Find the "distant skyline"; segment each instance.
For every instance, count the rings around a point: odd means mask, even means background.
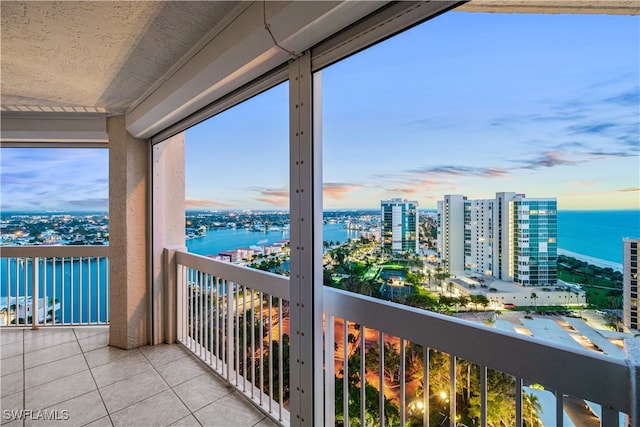
[[[435,209],[436,202],[446,194],[463,194],[473,199],[494,197],[496,191],[517,191],[532,197],[557,197],[559,209],[640,209],[640,18],[636,16],[483,14],[455,12],[443,15],[322,70],[324,209],[379,208],[380,200],[398,197],[418,201],[421,209]],[[281,209],[288,208],[288,83],[284,83],[186,131],[186,192],[188,209]],[[106,210],[108,206],[108,154],[106,150],[1,149],[0,154],[1,210]]]

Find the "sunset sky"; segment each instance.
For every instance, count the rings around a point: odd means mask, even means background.
[[[640,17],[577,15],[519,15],[448,13],[322,70],[324,208],[377,208],[381,199],[400,197],[419,201],[421,209],[433,209],[444,194],[464,194],[472,198],[489,198],[499,191],[524,192],[530,197],[557,197],[559,209],[640,209]],[[201,209],[252,208],[288,208],[288,87],[286,82],[187,131],[187,207]],[[47,150],[1,149],[2,210],[73,209],[107,209],[107,152],[101,150]]]

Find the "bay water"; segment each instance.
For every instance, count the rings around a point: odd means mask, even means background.
[[[567,251],[593,258],[615,263],[622,264],[622,241],[623,237],[640,238],[640,210],[610,210],[582,211],[560,210],[558,214],[558,247]],[[241,229],[217,229],[208,231],[204,237],[190,240],[185,243],[189,251],[203,255],[215,255],[222,251],[254,245],[268,245],[278,241],[289,238],[289,232],[258,232]],[[351,238],[358,237],[358,232],[345,229],[343,224],[337,223],[332,223],[323,225],[323,240],[329,242],[344,242]]]

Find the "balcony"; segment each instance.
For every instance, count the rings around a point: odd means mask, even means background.
[[[2,342],[1,348],[3,426],[42,425],[148,426],[171,425],[266,426],[275,425],[265,415],[244,399],[181,345],[144,346],[133,350],[124,350],[108,346],[109,333],[107,326],[54,327],[31,330],[20,327],[1,330]]]
[[[629,343],[630,354],[623,359],[563,346],[321,286],[322,142],[316,135],[321,126],[320,99],[313,86],[324,67],[457,6],[482,9],[482,2],[434,1],[430,2],[196,2],[68,2],[60,12],[56,3],[2,5],[8,36],[3,35],[3,65],[2,146],[12,147],[99,147],[109,150],[110,248],[4,248],[7,284],[2,339],[2,407],[29,410],[60,409],[35,415],[68,417],[71,424],[161,425],[165,424],[276,425],[457,425],[462,401],[476,399],[475,425],[489,425],[496,396],[506,397],[510,407],[504,425],[531,425],[530,386],[541,385],[551,406],[544,406],[551,425],[568,425],[564,414],[574,402],[591,401],[598,417],[589,421],[616,427],[628,417],[638,424],[638,350]],[[230,108],[284,81],[289,81],[289,208],[291,220],[291,279],[218,262],[170,248],[184,246],[185,176],[184,131],[194,124]],[[638,7],[625,0],[596,6],[565,2],[542,2],[540,9],[576,13],[638,13]],[[33,420],[2,419],[4,425],[51,424],[51,420]],[[483,6],[512,13],[531,8],[521,3],[517,6]],[[70,276],[47,275],[50,270],[70,268]],[[498,376],[508,387],[495,389]],[[96,32],[87,32],[86,22],[93,22]]]

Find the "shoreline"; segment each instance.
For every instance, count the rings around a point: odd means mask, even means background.
[[[610,261],[597,258],[582,254],[559,248],[558,249],[558,255],[568,256],[593,265],[603,268],[611,268],[615,271],[623,272],[623,265],[621,264]]]

